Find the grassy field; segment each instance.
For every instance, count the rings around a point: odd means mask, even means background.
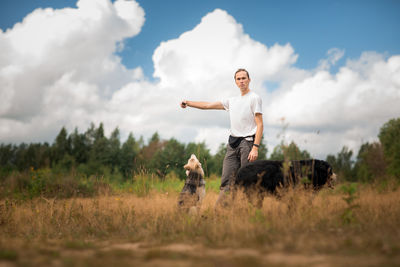
[[[189,215],[178,211],[176,205],[178,194],[184,183],[177,180],[158,182],[144,176],[134,184],[111,190],[106,190],[97,196],[88,198],[56,198],[37,197],[30,200],[7,198],[0,199],[0,266],[199,266],[400,266],[400,190],[396,184],[366,185],[346,184],[338,185],[335,190],[324,189],[316,194],[299,189],[287,191],[280,200],[270,196],[265,198],[262,209],[255,208],[239,196],[228,209],[214,210],[219,181],[215,178],[207,181],[207,194],[199,214]]]

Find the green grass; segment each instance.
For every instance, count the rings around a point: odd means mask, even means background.
[[[58,173],[48,169],[36,170],[32,169],[29,171],[12,173],[11,175],[0,180],[0,199],[10,198],[24,200],[32,199],[38,197],[52,198],[93,197],[98,195],[126,193],[133,193],[139,196],[147,196],[153,191],[163,193],[180,192],[184,184],[184,180],[180,179],[174,172],[169,173],[163,180],[155,175],[143,172],[132,176],[131,178],[123,180],[122,177],[87,176],[76,172],[64,173]],[[218,193],[220,181],[218,176],[213,175],[210,177],[206,177],[206,191],[210,190]]]

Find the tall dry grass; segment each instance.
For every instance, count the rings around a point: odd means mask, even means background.
[[[358,187],[351,207],[343,199],[347,196],[341,190],[323,190],[317,194],[298,189],[286,191],[281,200],[271,196],[265,198],[261,209],[254,208],[240,194],[229,208],[214,210],[217,193],[208,191],[199,214],[194,216],[179,212],[176,206],[178,192],[167,192],[151,191],[143,197],[128,193],[109,196],[101,196],[92,198],[50,199],[41,197],[30,201],[16,201],[5,199],[0,201],[0,247],[11,240],[96,240],[124,240],[130,242],[142,242],[155,244],[176,243],[200,244],[210,247],[256,247],[268,250],[292,251],[308,253],[322,252],[327,253],[337,252],[350,253],[384,253],[394,255],[400,252],[400,189],[380,192],[372,186]],[[344,215],[351,216],[349,221]],[[351,214],[346,213],[350,208]]]

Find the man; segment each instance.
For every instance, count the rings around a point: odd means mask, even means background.
[[[200,109],[208,109],[225,110],[229,111],[231,125],[229,141],[226,154],[223,163],[223,168],[221,180],[220,192],[216,205],[225,205],[225,196],[233,183],[238,169],[250,162],[255,161],[258,157],[258,150],[262,137],[263,129],[262,106],[262,101],[260,97],[249,89],[250,80],[249,73],[244,69],[240,69],[235,72],[234,77],[236,84],[240,90],[241,95],[220,101],[214,102],[202,102],[185,100],[181,102],[181,107],[186,108],[187,106]]]

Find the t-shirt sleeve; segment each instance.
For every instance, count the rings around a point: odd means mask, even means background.
[[[225,99],[221,100],[221,102],[225,110],[229,110],[229,99]]]
[[[260,96],[256,95],[256,96],[253,100],[252,106],[253,104],[253,110],[254,114],[255,114],[259,113],[262,114],[262,100]]]

